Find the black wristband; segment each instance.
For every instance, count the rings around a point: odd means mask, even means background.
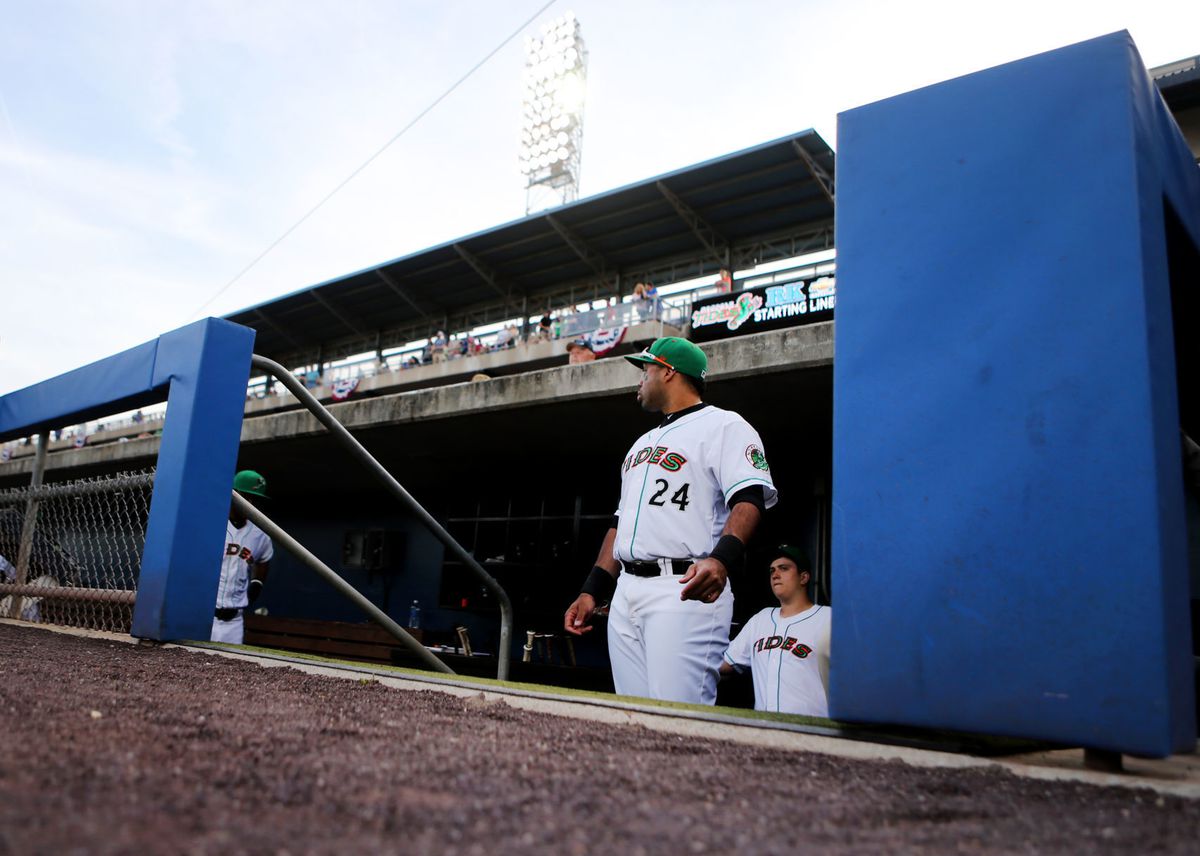
[[[732,534],[726,534],[721,537],[709,555],[709,558],[714,558],[722,562],[727,571],[731,573],[741,569],[744,559],[745,547],[741,540]]]
[[[262,580],[256,578],[251,580],[248,585],[247,594],[247,598],[252,605],[257,599],[261,593],[264,584],[263,584]]]
[[[616,579],[610,573],[597,564],[592,569],[581,590],[581,594],[585,593],[590,595],[599,603],[605,603],[611,600],[616,586]]]

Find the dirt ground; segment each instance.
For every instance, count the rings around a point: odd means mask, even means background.
[[[433,692],[388,689],[373,681],[342,680],[185,651],[74,637],[0,624],[0,854],[55,853],[496,853],[617,854],[944,852],[1196,852],[1200,802],[1133,790],[1021,779],[1001,770],[924,769],[894,762],[863,762],[661,734],[634,726],[612,727]]]

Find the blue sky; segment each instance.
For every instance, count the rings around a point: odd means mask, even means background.
[[[0,59],[0,394],[150,339],[194,319],[195,310],[312,206],[545,2],[384,2],[380,0],[102,0],[3,0]],[[836,148],[836,112],[890,95],[1118,29],[1129,29],[1149,66],[1200,54],[1200,2],[1161,2],[868,2],[864,0],[777,2],[630,2],[626,0],[558,1],[538,21],[574,11],[590,51],[582,188],[585,196],[813,126]],[[213,304],[205,314],[224,313],[523,215],[524,195],[517,162],[523,53],[518,37]]]

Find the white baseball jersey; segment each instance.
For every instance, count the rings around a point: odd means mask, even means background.
[[[778,607],[761,610],[750,619],[734,639],[725,655],[725,660],[739,671],[751,667],[755,694],[755,710],[828,717],[827,689],[828,685],[831,609],[826,606],[816,605],[801,613],[782,618]]]
[[[622,487],[614,558],[630,562],[664,558],[684,559],[706,557],[718,541],[729,514],[727,499],[739,490],[758,484],[764,488],[766,508],[775,505],[777,497],[758,433],[737,413],[706,405],[648,431],[634,443],[622,465]]]
[[[254,565],[271,560],[273,556],[273,546],[269,537],[253,523],[247,520],[240,529],[227,520],[227,536],[216,603],[216,608],[245,608],[248,604],[247,590],[250,577],[250,570]]]

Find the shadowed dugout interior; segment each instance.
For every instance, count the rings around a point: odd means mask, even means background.
[[[364,445],[503,585],[515,605],[514,667],[528,631],[553,634],[590,568],[617,504],[620,463],[635,439],[659,419],[641,410],[635,399],[637,372],[630,368],[628,392],[593,399],[565,401],[355,432]],[[467,626],[475,650],[494,653],[498,635],[497,612],[483,587],[457,562],[443,559],[443,548],[327,436],[244,444],[238,463],[266,474],[272,497],[262,508],[400,623],[407,623],[412,600],[418,601],[426,644],[453,643],[455,626]],[[764,552],[782,541],[803,544],[817,559],[818,599],[828,603],[828,490],[831,455],[832,376],[828,367],[749,376],[711,383],[705,397],[709,403],[739,412],[760,432],[781,499],[766,516],[751,549],[747,570],[733,579],[738,622],[774,601],[766,581]],[[334,597],[325,584],[283,552],[277,551],[269,584],[260,602],[272,615],[361,622],[355,607]],[[601,671],[600,683],[608,680],[602,631],[573,644],[577,664]],[[536,658],[551,666],[565,666],[571,657],[562,639],[539,645]]]

